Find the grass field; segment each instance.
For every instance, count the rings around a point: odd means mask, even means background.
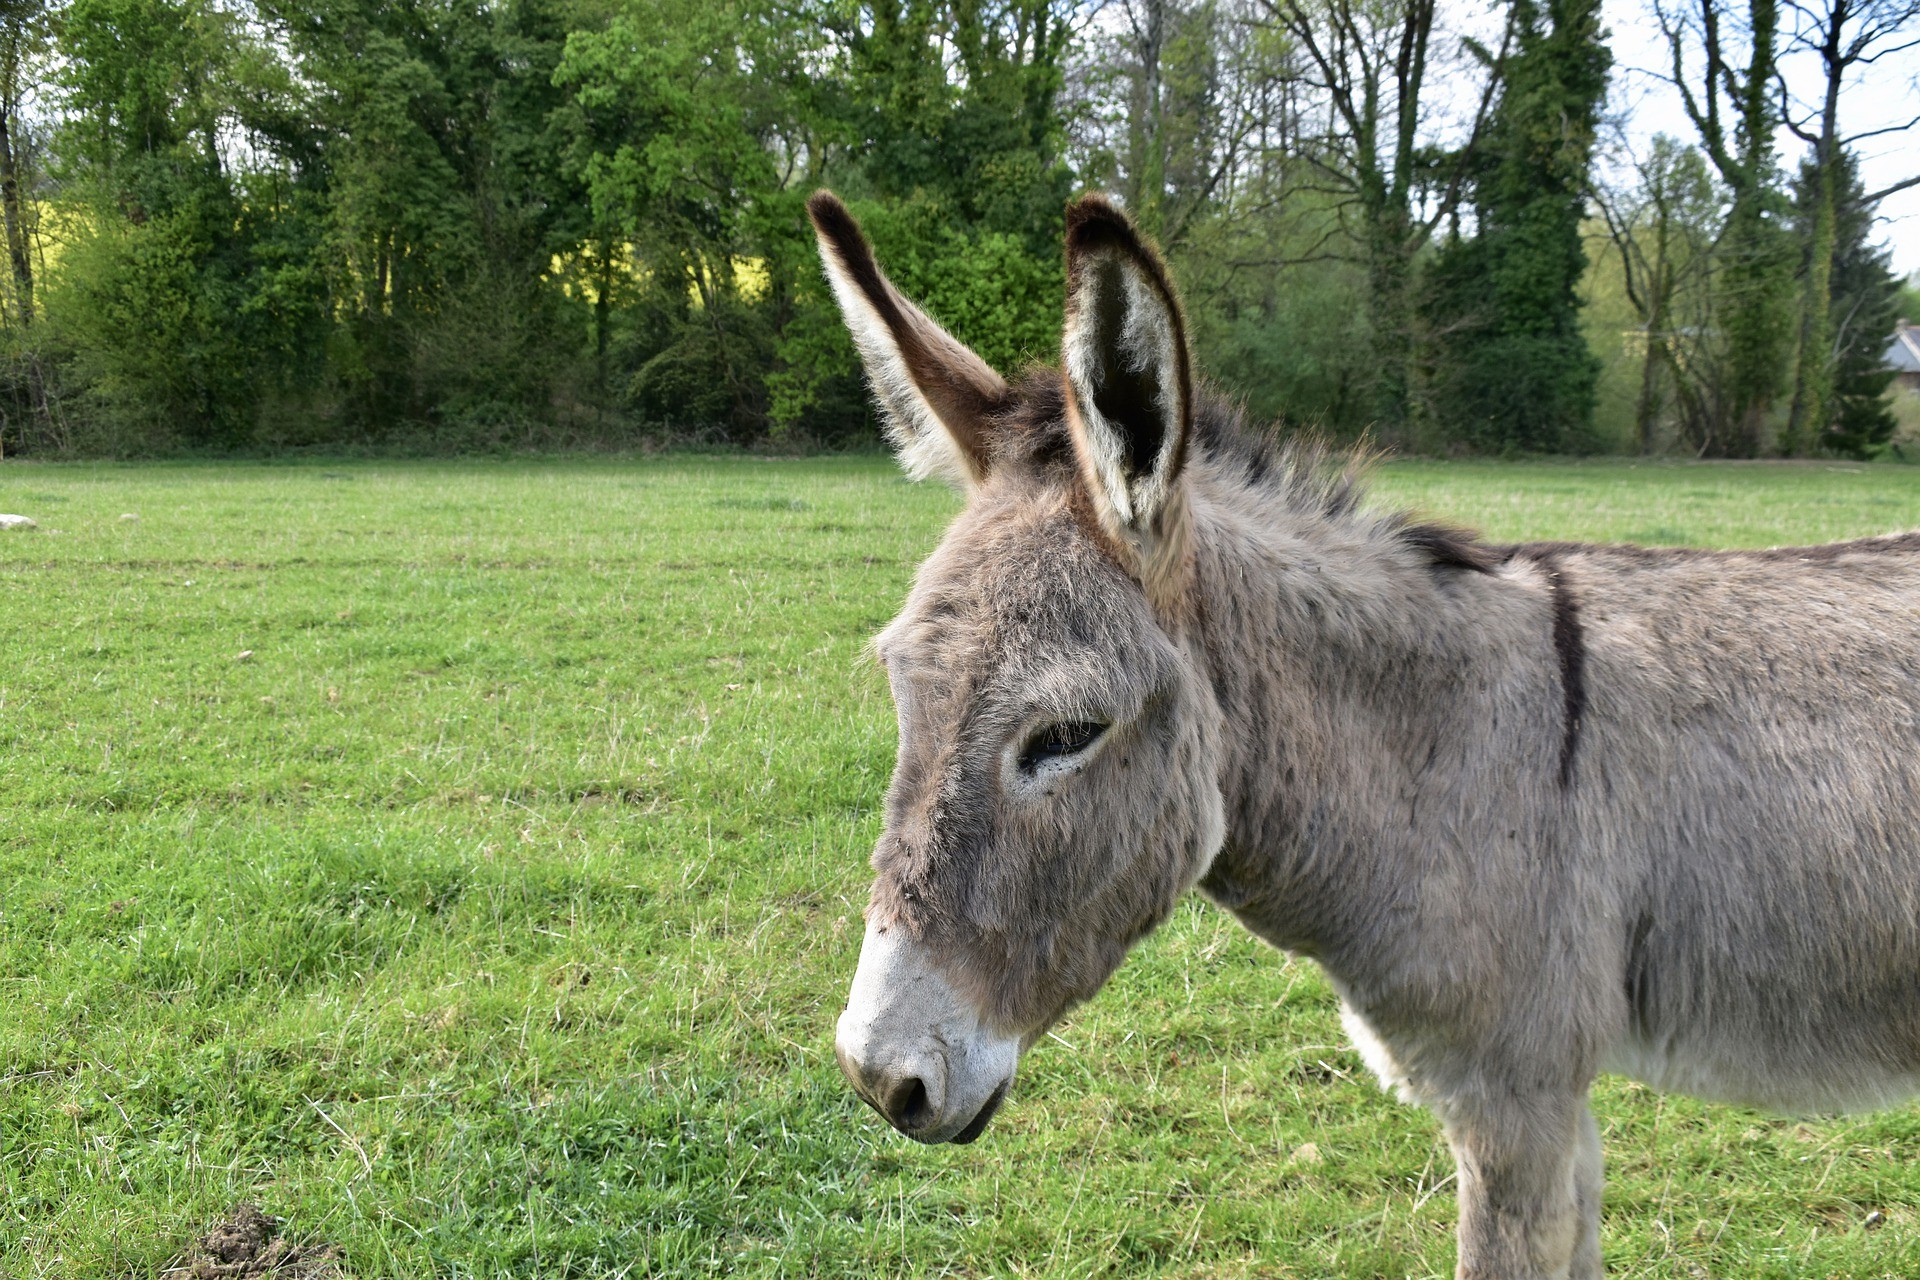
[[[906,485],[884,460],[669,459],[628,462],[231,466],[0,466],[0,511],[35,515],[39,530],[0,534],[0,1275],[156,1276],[233,1204],[249,1199],[341,1250],[353,1277],[759,1275],[1400,1277],[1451,1272],[1450,1166],[1432,1121],[1380,1094],[1342,1040],[1327,984],[1194,900],[1025,1063],[1015,1097],[979,1145],[921,1149],[887,1131],[839,1082],[829,1037],[859,945],[858,913],[894,740],[884,682],[858,657],[958,504],[944,489]],[[1610,1160],[1605,1245],[1612,1275],[1641,1277],[1920,1276],[1920,1108],[1811,1123],[1701,1105],[1607,1078],[1596,1095]],[[1383,470],[1377,492],[1498,535],[1766,545],[1920,526],[1920,468],[1405,464]]]

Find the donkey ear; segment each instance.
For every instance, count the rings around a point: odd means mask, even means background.
[[[1191,372],[1181,311],[1162,260],[1126,217],[1100,196],[1085,196],[1067,209],[1067,313],[1063,346],[1075,449],[1101,515],[1110,531],[1132,546],[1147,568],[1176,548],[1180,506],[1176,484],[1183,468],[1192,415]]]
[[[1008,384],[988,364],[900,294],[878,268],[869,245],[854,218],[836,197],[823,189],[809,199],[807,207],[818,240],[824,267],[883,413],[886,431],[907,473],[917,480],[935,473],[963,488],[978,484],[985,476],[988,459],[987,437],[993,412],[1008,398]]]

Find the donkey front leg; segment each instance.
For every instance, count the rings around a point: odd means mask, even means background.
[[[1456,1098],[1443,1108],[1443,1123],[1458,1166],[1458,1280],[1598,1280],[1602,1273],[1599,1237],[1602,1161],[1598,1132],[1583,1094],[1513,1092],[1486,1087],[1466,1106]]]

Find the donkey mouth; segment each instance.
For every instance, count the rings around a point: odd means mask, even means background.
[[[954,1144],[970,1144],[982,1135],[1005,1098],[1008,1091],[1009,1081],[1003,1081],[986,1101],[973,1119],[958,1133],[948,1140]]]

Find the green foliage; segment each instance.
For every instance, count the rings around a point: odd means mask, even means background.
[[[755,4],[646,3],[619,10],[604,30],[572,34],[555,76],[572,95],[565,113],[598,235],[617,241],[633,260],[591,284],[626,298],[625,315],[605,314],[608,376],[639,418],[683,431],[718,424],[729,439],[751,439],[767,431],[840,441],[873,431],[854,361],[820,274],[800,203],[814,182],[830,181],[852,195],[897,282],[991,361],[1007,369],[1051,355],[1062,310],[1058,242],[1069,177],[1060,157],[1062,129],[1054,104],[1066,27],[1044,4],[1018,32],[995,25],[970,6],[914,2],[900,9],[819,5],[799,23],[786,10]],[[943,74],[943,50],[953,50],[969,71],[962,82]]]
[[[1064,312],[1064,269],[1059,253],[1037,256],[1027,248],[1025,236],[981,227],[971,232],[957,227],[938,203],[919,199],[901,206],[873,206],[865,225],[895,280],[936,318],[1001,372],[1013,375],[1032,362],[1055,362]],[[1050,211],[1051,227],[1044,232],[1057,244],[1064,233],[1060,207]]]
[[[216,96],[224,82],[243,80],[252,49],[230,15],[194,0],[75,0],[66,13],[64,87],[75,109],[65,127],[61,152],[72,197],[66,220],[74,230],[42,301],[57,343],[69,350],[86,409],[79,444],[114,451],[145,451],[177,445],[228,447],[250,437],[252,413],[265,389],[294,375],[325,305],[294,233],[279,225],[280,214],[298,206],[262,189],[251,202],[220,155],[222,126],[230,119]]]
[[[1707,449],[1712,456],[1754,456],[1767,446],[1768,417],[1785,384],[1789,365],[1795,247],[1784,226],[1777,192],[1770,189],[1734,201],[1717,251],[1714,311],[1720,332],[1727,412]]]
[[[101,223],[101,229],[70,246],[55,287],[47,292],[47,321],[78,348],[75,371],[91,401],[93,425],[103,434],[85,442],[115,452],[141,452],[177,445],[225,445],[245,437],[242,416],[253,400],[255,365],[243,325],[234,323],[244,301],[229,244],[215,244],[191,213],[157,214],[138,224]]]
[[[1057,256],[1061,209],[1074,184],[1064,160],[1065,128],[1058,104],[1074,10],[1053,0],[1022,0],[1001,10],[963,0],[876,0],[869,5],[827,0],[815,12],[850,53],[839,116],[840,137],[856,151],[860,188],[893,202],[926,200],[962,227],[1019,236],[1035,256]]]
[[[1374,387],[1384,353],[1375,343],[1365,310],[1355,303],[1365,292],[1364,274],[1352,263],[1333,261],[1306,263],[1285,271],[1237,269],[1217,259],[1232,259],[1234,246],[1203,241],[1181,262],[1195,301],[1190,318],[1203,372],[1243,400],[1254,421],[1275,421],[1345,440],[1361,436],[1374,421]]]
[[[798,55],[766,13],[749,5],[680,2],[627,5],[600,32],[573,32],[554,76],[572,94],[566,115],[591,211],[590,226],[602,237],[630,247],[632,261],[592,283],[594,290],[624,288],[638,304],[636,323],[611,343],[627,373],[624,399],[642,418],[683,429],[721,423],[737,439],[765,428],[767,396],[762,370],[772,364],[780,325],[778,302],[800,265],[801,239],[775,222],[798,224],[801,216],[797,193],[781,191],[772,146],[794,122],[792,96],[783,90],[789,59]]]
[[[1110,186],[1163,246],[1185,290],[1201,364],[1261,416],[1438,451],[1581,451],[1616,439],[1593,426],[1598,366],[1584,321],[1582,217],[1608,57],[1590,0],[1511,0],[1504,56],[1473,42],[1455,59],[1429,5],[1348,1],[1248,8],[1241,0],[1126,0],[1097,23],[1073,0],[525,0],[382,3],[377,0],[72,0],[0,10],[0,192],[9,267],[0,286],[0,448],[111,453],[339,446],[460,450],[691,437],[739,444],[871,441],[877,428],[803,216],[807,193],[830,185],[855,205],[898,283],[1003,372],[1053,358],[1061,314],[1060,211],[1080,185]],[[1766,444],[1787,346],[1795,237],[1772,163],[1772,0],[1751,0],[1751,65],[1714,71],[1715,238],[1658,326],[1671,335],[1637,417],[1679,423],[1661,437],[1711,452],[1752,453]],[[1439,127],[1438,101],[1481,102],[1495,106],[1467,135]],[[49,110],[18,108],[39,81]]]
[[[554,283],[553,263],[588,231],[586,188],[568,166],[567,94],[555,79],[571,8],[537,0],[478,9],[450,3],[403,10],[358,0],[260,7],[261,29],[244,29],[227,11],[170,0],[81,0],[65,16],[62,74],[69,110],[60,143],[62,223],[74,229],[45,304],[72,382],[78,446],[125,453],[182,445],[226,447],[410,437],[453,448],[530,439],[585,417],[587,311]]]

